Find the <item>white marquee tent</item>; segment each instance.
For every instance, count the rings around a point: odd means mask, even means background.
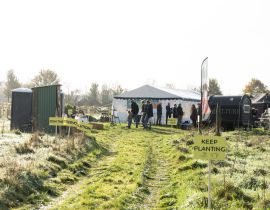
[[[148,85],[143,86],[138,88],[124,93],[120,95],[114,96],[112,107],[114,111],[114,115],[118,116],[121,122],[127,122],[127,111],[130,110],[131,100],[134,99],[139,106],[141,111],[141,101],[144,100],[151,99],[153,104],[154,112],[154,122],[156,122],[157,115],[156,114],[156,104],[161,102],[162,108],[162,119],[161,123],[165,125],[166,119],[166,106],[169,102],[171,107],[177,104],[181,103],[184,112],[183,121],[190,121],[189,116],[190,118],[190,110],[193,103],[197,108],[197,104],[201,101],[201,96],[198,92],[190,90],[182,90],[163,88],[156,87]]]

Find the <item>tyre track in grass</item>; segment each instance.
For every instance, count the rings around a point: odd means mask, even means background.
[[[138,205],[137,209],[143,209],[147,210],[152,209],[158,209],[158,205],[160,200],[160,194],[163,188],[167,185],[169,176],[168,166],[168,162],[165,157],[160,145],[157,142],[158,139],[156,140],[150,144],[151,150],[152,152],[150,156],[150,163],[148,171],[145,175],[145,181],[144,185],[147,189],[146,194],[147,194],[145,198],[142,203]]]
[[[110,153],[105,156],[104,156],[95,163],[92,166],[88,175],[84,177],[83,177],[76,183],[67,187],[69,188],[60,195],[60,196],[53,199],[46,205],[39,208],[41,210],[46,210],[53,209],[54,207],[59,205],[71,196],[80,196],[80,195],[83,191],[82,185],[83,186],[85,186],[89,184],[89,179],[92,177],[97,177],[101,175],[106,172],[106,170],[114,158],[115,153]]]
[[[120,128],[123,130],[116,130],[117,134],[113,138],[109,137],[113,131],[108,132],[108,134],[104,134],[103,138],[112,138],[106,143],[109,147],[110,153],[100,159],[92,167],[88,176],[81,179],[77,184],[73,185],[59,197],[53,200],[48,206],[40,208],[43,210],[54,209],[60,210],[65,209],[133,209],[159,209],[160,198],[162,190],[168,185],[169,179],[169,171],[170,165],[164,144],[168,144],[170,137],[177,133],[173,131],[168,132],[161,129],[159,134],[154,128],[152,131],[145,131],[138,129],[132,129],[128,130]],[[97,135],[97,142],[99,140]]]
[[[151,136],[151,134],[142,131],[140,132],[136,129],[127,130],[121,129],[123,130],[118,137],[112,139],[110,149],[111,153],[97,162],[97,164],[92,166],[90,174],[69,189],[61,196],[53,201],[50,205],[42,209],[112,209],[120,209],[123,204],[126,200],[125,198],[131,195],[136,189],[141,177],[145,163],[148,149],[147,141]]]
[[[164,209],[162,202],[164,191],[170,184],[170,174],[171,170],[173,170],[175,166],[172,166],[170,162],[171,160],[169,152],[172,148],[171,143],[172,139],[177,138],[182,135],[177,130],[165,128],[155,127],[152,131],[151,139],[149,139],[149,153],[147,163],[143,175],[143,181],[142,186],[134,193],[135,200],[132,206],[128,207],[129,210],[133,209],[140,210],[147,210]]]

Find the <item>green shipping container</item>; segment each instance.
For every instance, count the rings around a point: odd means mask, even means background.
[[[49,117],[60,117],[61,115],[61,104],[60,89],[60,85],[50,85],[52,86],[48,86],[38,87],[32,88],[33,93],[32,97],[32,113],[33,127],[33,131],[44,131],[47,133],[51,133],[55,132],[55,127],[53,126],[49,126]]]

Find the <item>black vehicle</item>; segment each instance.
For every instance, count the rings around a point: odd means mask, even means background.
[[[236,96],[227,96],[213,95],[209,97],[208,105],[209,104],[211,111],[211,113],[209,119],[209,123],[214,123],[216,118],[216,109],[218,101],[219,101],[221,112],[221,126],[226,130],[231,130],[235,128],[243,127],[247,128],[253,124],[252,116],[251,101],[250,97],[248,95]]]

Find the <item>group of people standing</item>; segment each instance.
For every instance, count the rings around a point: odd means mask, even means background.
[[[141,121],[144,128],[145,129],[151,129],[151,122],[149,123],[150,120],[153,116],[153,106],[151,102],[151,100],[147,100],[145,104],[145,102],[143,99],[142,104],[141,110],[142,114],[141,115],[137,115],[139,114],[139,107],[137,103],[133,100],[131,102],[131,109],[132,110],[128,111],[128,128],[130,128],[132,121],[133,119],[134,121],[137,129],[140,121],[140,117],[141,117]]]
[[[144,128],[147,129],[151,129],[151,118],[154,116],[153,111],[153,106],[151,100],[146,100],[146,104],[144,99],[142,102],[141,110],[141,114],[139,116],[139,107],[137,103],[133,100],[131,102],[131,109],[128,113],[128,126],[126,127],[130,128],[133,120],[137,129],[140,122],[141,121]],[[172,108],[169,102],[166,107],[166,126],[168,122],[168,118],[172,117],[177,119],[177,128],[181,128],[182,121],[184,113],[180,102],[178,105],[176,103]],[[191,112],[190,119],[191,119],[194,126],[195,128],[197,124],[197,120],[198,112],[194,104],[193,104],[191,108]],[[162,111],[162,107],[161,103],[157,103],[157,116],[156,125],[161,125]]]
[[[172,118],[171,117],[172,114],[174,119],[175,117],[177,120],[177,127],[180,128],[181,128],[182,119],[184,114],[183,109],[180,103],[179,103],[177,107],[177,103],[176,105],[175,103],[173,108],[170,107],[170,103],[168,103],[166,107],[166,126],[168,122],[168,118]]]

